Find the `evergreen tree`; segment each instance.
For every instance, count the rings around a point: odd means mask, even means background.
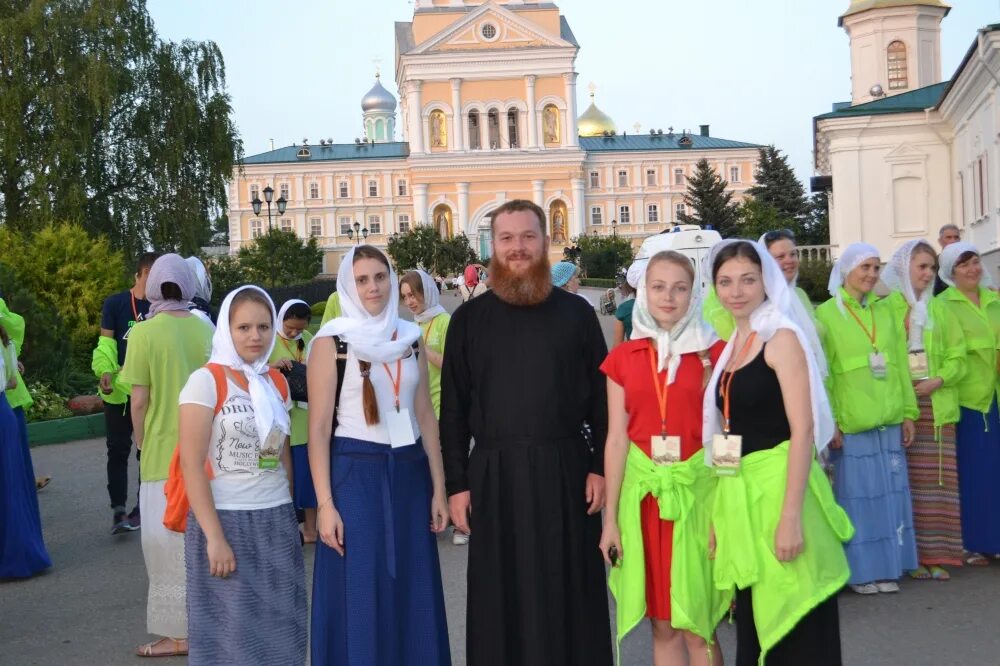
[[[710,165],[707,159],[703,158],[697,162],[694,175],[688,180],[684,203],[693,213],[682,213],[678,215],[678,221],[683,224],[710,225],[725,237],[731,235],[735,229],[739,219],[738,205],[732,202],[733,193],[727,190],[728,185]]]
[[[305,242],[293,232],[271,227],[265,234],[256,238],[252,244],[240,248],[238,254],[239,266],[247,281],[271,287],[293,285],[311,280],[319,273],[322,267],[323,252],[319,247],[316,237],[311,237]]]
[[[800,233],[797,240],[800,245],[826,245],[830,243],[829,213],[829,196],[827,191],[822,190],[813,194],[809,202],[809,214],[803,221]]]
[[[809,213],[809,203],[802,185],[798,180],[788,163],[788,158],[772,145],[761,148],[759,152],[759,160],[755,175],[755,185],[747,189],[747,195],[766,205],[773,207],[789,228],[795,228],[802,217]]]

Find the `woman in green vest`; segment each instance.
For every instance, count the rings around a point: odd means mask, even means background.
[[[317,539],[316,522],[316,511],[317,501],[310,471],[306,444],[308,440],[308,403],[295,401],[290,412],[291,428],[290,443],[293,477],[293,500],[295,508],[302,511],[304,519],[302,529],[304,543],[315,543]],[[313,334],[306,330],[311,321],[312,313],[310,306],[302,300],[292,299],[282,304],[277,316],[278,328],[274,346],[268,360],[270,367],[290,372],[293,362],[304,364]]]
[[[842,543],[854,532],[846,515],[834,500],[831,487],[816,460],[816,453],[825,449],[835,430],[819,364],[811,351],[818,343],[808,321],[804,321],[781,270],[762,244],[741,240],[726,240],[713,247],[708,259],[718,300],[733,317],[737,327],[719,360],[704,397],[702,434],[706,464],[711,464],[718,478],[712,515],[715,544],[714,580],[716,589],[736,589],[737,653],[735,666],[840,666],[841,658],[837,594],[850,576]]]
[[[917,580],[946,580],[951,577],[944,566],[961,566],[963,556],[955,441],[955,425],[959,418],[957,384],[965,374],[966,354],[963,337],[957,327],[946,327],[942,301],[932,298],[937,257],[931,245],[922,238],[906,242],[894,253],[882,275],[883,282],[893,290],[885,300],[906,331],[910,374],[920,411],[914,441],[906,451],[913,508],[913,516],[919,566],[909,574]]]
[[[815,310],[829,367],[828,386],[833,411],[839,430],[831,447],[830,460],[834,470],[834,489],[839,503],[845,508],[857,532],[846,548],[851,570],[850,587],[860,595],[899,591],[897,580],[906,572],[918,567],[906,457],[903,449],[913,442],[919,410],[908,370],[907,339],[903,324],[886,302],[876,300],[873,293],[881,267],[878,250],[869,244],[855,243],[847,247],[832,269],[829,285],[831,298]]]
[[[934,298],[941,303],[947,314],[944,318],[946,330],[961,332],[966,350],[966,372],[957,387],[960,416],[957,427],[957,453],[962,535],[965,550],[969,552],[967,563],[974,566],[985,566],[990,562],[984,555],[1000,554],[1000,522],[997,512],[1000,507],[1000,447],[997,442],[1000,431],[997,403],[997,352],[1000,327],[1000,297],[990,288],[992,281],[981,263],[978,250],[969,243],[959,242],[947,246],[941,253],[939,276],[950,287]]]

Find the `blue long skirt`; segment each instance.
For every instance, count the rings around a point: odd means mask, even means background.
[[[0,578],[28,578],[52,565],[43,540],[35,479],[25,428],[21,426],[4,393],[0,391]]]
[[[855,528],[855,536],[844,546],[851,571],[849,584],[860,584],[883,580],[895,580],[918,566],[907,464],[902,445],[902,426],[896,425],[843,436],[843,448],[830,450],[830,460],[834,467],[834,489],[837,501],[847,512]]]
[[[362,666],[450,666],[450,652],[436,536],[430,531],[432,486],[428,462],[421,443],[399,448],[349,438],[335,437],[331,446],[331,482],[335,504],[344,522],[344,557],[317,540],[312,607],[311,656],[313,665]]]
[[[956,431],[956,443],[963,546],[966,550],[975,553],[1000,554],[1000,460],[1000,418],[995,398],[986,417],[982,413],[961,407],[961,416]]]
[[[291,453],[294,483],[293,490],[293,502],[296,509],[317,508],[317,501],[309,464],[307,449],[307,445],[297,445],[291,447]]]

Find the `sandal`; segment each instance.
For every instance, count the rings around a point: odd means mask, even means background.
[[[36,490],[40,490],[44,488],[49,484],[51,480],[51,476],[47,476],[43,477],[36,477]]]
[[[965,563],[970,566],[977,567],[985,567],[989,565],[989,560],[981,554],[977,553],[971,553],[966,557]]]
[[[929,573],[934,580],[941,581],[947,581],[951,579],[950,573],[941,566],[933,565],[929,569]]]
[[[136,655],[142,657],[162,657],[187,656],[188,652],[187,639],[177,639],[165,637],[140,646],[136,650]],[[158,647],[162,647],[169,642],[173,643],[173,649],[170,651],[156,651]]]
[[[915,580],[929,580],[933,577],[932,571],[928,570],[928,568],[922,565],[915,569],[908,572],[910,577]]]

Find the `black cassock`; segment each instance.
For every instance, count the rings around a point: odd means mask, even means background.
[[[606,380],[598,369],[608,351],[594,310],[583,298],[556,288],[544,303],[530,307],[511,306],[490,291],[457,309],[447,333],[442,379],[441,436],[448,495],[470,490],[472,510],[468,573],[467,656],[469,666],[580,666],[613,664],[604,563],[598,549],[601,530],[601,514],[586,515],[585,484],[588,473],[603,474],[603,452],[607,427]],[[591,426],[593,452],[583,434],[585,423]],[[470,436],[476,443],[469,453]]]

